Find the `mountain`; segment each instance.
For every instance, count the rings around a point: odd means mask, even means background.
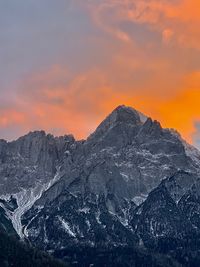
[[[160,123],[149,118],[132,108],[124,106],[119,106],[108,116],[86,140],[77,141],[70,135],[62,137],[54,137],[43,132],[33,132],[12,142],[0,141],[0,203],[3,221],[7,222],[4,226],[7,232],[13,224],[12,231],[16,232],[22,239],[26,239],[34,245],[59,257],[66,257],[64,251],[86,249],[105,251],[109,249],[131,248],[135,247],[166,254],[175,259],[185,266],[199,266],[200,258],[198,251],[200,247],[199,241],[200,201],[200,151],[185,142],[177,132],[171,129],[163,129]]]

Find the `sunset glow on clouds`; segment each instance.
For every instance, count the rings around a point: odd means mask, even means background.
[[[87,0],[60,0],[56,1],[50,0],[40,2],[19,0],[16,6],[10,0],[0,4],[0,55],[1,59],[0,66],[1,75],[0,84],[0,138],[12,139],[31,130],[43,129],[56,135],[73,133],[77,138],[84,138],[95,129],[102,119],[118,105],[123,104],[131,106],[160,121],[164,127],[175,128],[190,142],[200,146],[200,8],[200,3],[196,0]]]

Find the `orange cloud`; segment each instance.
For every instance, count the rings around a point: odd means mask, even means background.
[[[171,127],[177,129],[183,136],[187,140],[191,143],[193,142],[193,138],[195,134],[196,130],[195,125],[196,122],[200,121],[200,89],[188,88],[178,93],[177,96],[161,104],[158,108],[159,113],[158,116],[164,127]]]
[[[7,127],[14,124],[23,124],[25,121],[25,115],[21,112],[19,112],[13,109],[9,109],[5,108],[7,109],[0,110],[1,115],[0,120],[0,127]]]
[[[180,1],[176,0],[172,1],[166,0],[109,0],[97,2],[97,1],[92,2],[88,1],[90,9],[89,10],[98,26],[104,30],[111,33],[123,41],[131,40],[129,33],[122,30],[119,23],[129,21],[133,23],[142,25],[143,24],[148,26],[153,31],[159,32],[164,41],[169,42],[173,38],[178,45],[200,49],[199,41],[200,37],[200,2],[197,0],[184,0]],[[126,38],[120,38],[120,36],[126,36]]]
[[[171,29],[167,29],[163,30],[163,31],[162,35],[163,43],[168,45],[171,41],[173,37],[174,33]]]

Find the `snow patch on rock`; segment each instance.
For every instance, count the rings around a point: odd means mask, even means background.
[[[61,221],[62,226],[64,229],[70,236],[75,237],[76,237],[76,234],[72,231],[68,222],[67,222],[63,219],[61,219],[63,218],[59,216],[59,218],[58,216],[60,223]]]
[[[148,195],[139,195],[141,196],[137,196],[133,198],[133,202],[138,206],[140,205],[147,199]]]
[[[20,237],[21,239],[24,236],[22,223],[21,222],[21,218],[25,212],[29,210],[33,205],[41,196],[44,192],[50,188],[60,177],[58,171],[57,173],[51,181],[45,184],[42,184],[38,183],[35,188],[25,189],[23,188],[21,192],[12,195],[12,197],[16,199],[18,207],[10,216],[10,218],[12,222],[14,228]]]

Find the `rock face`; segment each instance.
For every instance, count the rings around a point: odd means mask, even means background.
[[[42,130],[37,132],[32,132],[25,136],[20,138],[16,141],[9,143],[2,141],[0,143],[0,175],[1,179],[0,194],[3,195],[10,194],[14,194],[19,192],[23,189],[31,188],[36,186],[38,182],[44,183],[49,182],[56,173],[56,169],[62,157],[64,150],[66,150],[69,143],[73,144],[74,140],[72,136],[67,136],[59,138],[55,138],[51,135],[47,135]]]
[[[9,217],[19,235],[27,238],[34,244],[48,251],[56,251],[72,246],[120,246],[137,244],[153,248],[157,248],[161,241],[166,243],[173,239],[175,244],[182,244],[180,240],[186,240],[188,236],[198,236],[200,216],[200,152],[181,139],[178,133],[169,129],[163,129],[158,122],[146,117],[132,108],[121,106],[113,111],[85,141],[75,141],[72,136],[56,138],[43,132],[33,132],[11,143],[0,141],[0,190],[1,198],[5,200],[2,206],[6,212],[7,209],[5,205],[11,197],[16,199],[17,208],[10,212]]]
[[[22,234],[21,217],[23,213],[31,207],[36,200],[41,196],[42,192],[46,190],[58,179],[57,172],[64,151],[72,146],[75,141],[72,136],[67,136],[59,138],[55,138],[51,135],[47,135],[42,131],[38,131],[36,132],[32,132],[25,136],[20,138],[16,141],[9,143],[3,140],[0,141],[0,195],[2,200],[10,201],[11,197],[16,199],[17,203],[17,208],[14,210],[8,211],[3,202],[1,204],[2,208],[7,211],[7,215],[12,221],[15,229],[22,238]]]

